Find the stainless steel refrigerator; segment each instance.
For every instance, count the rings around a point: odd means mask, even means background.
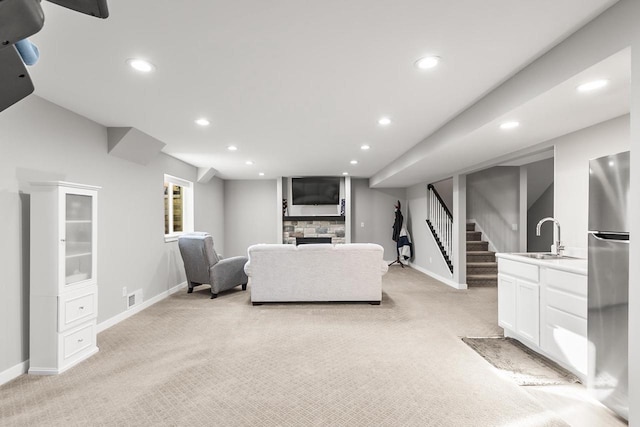
[[[628,216],[630,152],[622,153],[591,160],[589,166],[588,271],[588,317],[589,365],[588,386],[600,401],[621,416],[628,420],[628,305],[629,283],[629,216]]]

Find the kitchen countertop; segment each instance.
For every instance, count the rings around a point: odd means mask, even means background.
[[[587,276],[587,260],[585,259],[570,258],[558,259],[541,259],[531,258],[515,253],[496,253],[496,258],[499,258],[541,266],[583,275]]]

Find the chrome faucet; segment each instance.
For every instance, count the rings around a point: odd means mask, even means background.
[[[561,243],[561,229],[559,221],[551,217],[542,218],[538,223],[536,227],[536,235],[539,236],[541,235],[541,228],[542,224],[548,221],[552,221],[555,225],[557,229],[557,240],[555,243],[555,250],[554,254],[559,256],[563,256],[564,247]]]

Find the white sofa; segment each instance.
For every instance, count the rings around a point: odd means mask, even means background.
[[[245,271],[248,277],[251,291],[251,300],[254,305],[267,302],[326,302],[335,301],[380,303],[382,296],[382,276],[388,271],[388,266],[383,260],[383,249],[379,244],[307,244],[298,246],[287,244],[259,244],[248,247],[248,256],[249,260],[245,266]]]

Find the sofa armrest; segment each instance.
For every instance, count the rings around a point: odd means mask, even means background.
[[[389,268],[387,263],[384,260],[381,265],[381,275],[383,275],[387,273]]]

